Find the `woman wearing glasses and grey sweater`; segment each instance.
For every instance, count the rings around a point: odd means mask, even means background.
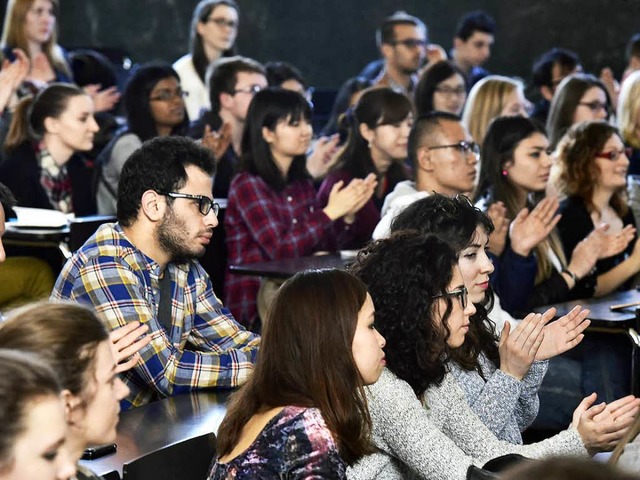
[[[169,64],[159,63],[152,63],[141,66],[129,79],[124,92],[123,99],[126,116],[126,126],[120,130],[99,155],[96,161],[96,174],[95,183],[98,214],[116,214],[117,191],[121,171],[124,164],[130,156],[144,141],[160,136],[185,134],[188,124],[188,117],[185,109],[184,96],[178,75]]]

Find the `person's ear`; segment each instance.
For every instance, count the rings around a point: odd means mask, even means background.
[[[72,424],[77,423],[79,412],[78,408],[82,402],[80,398],[74,395],[67,389],[63,389],[61,393],[61,397],[63,402],[64,410],[67,423]]]
[[[388,59],[392,57],[393,55],[393,46],[389,44],[385,43],[383,43],[380,47],[380,51],[383,58]]]
[[[201,22],[199,19],[196,23],[196,30],[197,34],[201,36],[201,37],[205,35],[205,29],[207,25],[206,20],[205,22]]]
[[[226,110],[228,110],[232,108],[234,101],[234,96],[229,93],[225,92],[223,92],[219,94],[219,100],[220,106]]]
[[[365,123],[360,123],[358,127],[360,135],[364,138],[367,143],[370,144],[373,140],[375,134],[373,129],[369,128],[369,126]]]
[[[164,218],[165,212],[167,206],[166,201],[166,197],[152,190],[148,190],[143,193],[141,201],[141,211],[148,220],[152,222],[156,222]]]
[[[266,127],[262,127],[262,136],[266,143],[270,144],[274,142],[275,140],[275,132]]]
[[[420,148],[416,153],[417,158],[417,162],[419,169],[428,172],[433,172],[434,168],[435,168],[433,159],[432,155],[432,151],[426,148]]]
[[[44,121],[44,126],[45,132],[53,134],[58,134],[60,131],[60,127],[59,122],[56,118],[50,117],[46,117]]]

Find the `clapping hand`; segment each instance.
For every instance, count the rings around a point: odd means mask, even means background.
[[[539,361],[548,359],[572,349],[580,343],[584,337],[583,333],[590,324],[590,320],[586,319],[590,311],[579,306],[576,306],[567,314],[544,327],[544,339],[534,358]],[[550,308],[542,315],[546,318],[552,319],[556,312],[555,308]]]
[[[507,234],[509,227],[509,219],[507,216],[507,210],[503,202],[499,201],[490,205],[486,213],[492,221],[495,230],[489,235],[488,246],[490,252],[497,256],[501,255],[505,247]]]
[[[209,125],[205,125],[204,133],[201,141],[203,146],[208,147],[213,153],[216,161],[218,163],[227,150],[231,142],[231,125],[228,123],[224,123],[218,131],[213,130]]]
[[[542,199],[531,212],[526,208],[522,209],[510,225],[510,238],[512,250],[522,256],[527,257],[532,249],[542,241],[549,235],[560,219],[561,215],[556,213],[558,211],[559,203],[558,198],[553,196]]]

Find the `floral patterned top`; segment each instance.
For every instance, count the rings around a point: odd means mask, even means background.
[[[334,439],[318,409],[292,406],[288,406],[272,418],[247,450],[228,462],[222,464],[215,461],[208,480],[253,479],[259,478],[296,479],[346,479],[346,464],[340,455]]]

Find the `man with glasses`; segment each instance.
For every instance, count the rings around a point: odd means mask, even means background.
[[[398,183],[393,191],[386,198],[381,211],[382,217],[373,234],[374,240],[388,236],[392,220],[410,204],[434,192],[452,196],[472,191],[475,185],[480,151],[479,146],[473,142],[469,133],[456,115],[447,112],[433,111],[420,117],[415,121],[410,133],[408,143],[409,160],[413,169],[415,181],[409,180]]]
[[[118,194],[117,223],[103,225],[68,261],[57,280],[52,296],[54,300],[69,300],[92,304],[112,331],[135,320],[148,324],[151,342],[139,351],[142,360],[122,378],[132,391],[124,402],[128,406],[138,406],[160,398],[201,388],[237,386],[245,382],[252,371],[259,343],[258,337],[243,329],[216,297],[209,278],[197,260],[203,255],[217,224],[218,207],[211,195],[215,161],[209,150],[188,139],[180,137],[157,137],[136,150],[123,167]]]

